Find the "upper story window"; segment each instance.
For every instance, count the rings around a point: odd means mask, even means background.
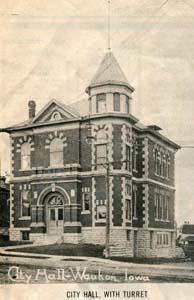
[[[128,96],[126,96],[126,113],[129,114],[130,112],[130,101]]]
[[[103,163],[104,165],[107,161],[107,149],[106,144],[99,144],[97,145],[96,146],[96,161],[97,169],[99,169],[103,168]]]
[[[50,166],[62,166],[63,164],[63,141],[61,139],[57,138],[56,138],[54,139],[53,139],[50,145]]]
[[[107,135],[104,129],[102,129],[98,131],[96,137],[96,161],[97,169],[99,169],[103,168],[103,163],[104,165],[107,161]]]
[[[131,171],[131,147],[127,145],[126,146],[126,170]]]
[[[31,165],[30,160],[31,160],[30,153],[30,145],[27,141],[26,143],[23,143],[21,147],[21,169],[25,170],[30,169]]]
[[[166,156],[166,177],[169,178],[170,172],[169,173],[170,167],[170,158],[168,154]]]
[[[126,179],[126,183],[125,188],[126,197],[130,197],[131,195],[131,181],[128,179]]]
[[[138,148],[137,143],[134,139],[133,147],[132,157],[132,161],[133,169],[135,171],[137,171],[137,159],[138,150],[137,146]]]
[[[120,111],[120,94],[118,93],[114,93],[113,96],[113,101],[114,111]]]
[[[170,160],[169,154],[164,152],[164,150],[155,148],[157,149],[154,149],[154,166],[155,174],[162,177],[167,178],[169,178],[169,174]]]
[[[98,94],[96,97],[96,110],[98,113],[102,113],[106,112],[106,94]]]

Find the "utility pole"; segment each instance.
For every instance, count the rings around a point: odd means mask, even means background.
[[[110,194],[109,187],[110,169],[110,164],[108,160],[107,161],[106,165],[104,165],[106,169],[106,173],[105,177],[106,183],[106,242],[105,253],[105,257],[109,257],[110,253],[110,220]]]

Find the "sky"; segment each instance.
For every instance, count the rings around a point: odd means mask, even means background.
[[[111,28],[110,32],[111,48],[130,83],[135,89],[132,102],[132,112],[144,125],[157,124],[163,129],[162,133],[177,143],[184,147],[176,153],[176,218],[179,224],[185,221],[194,222],[194,148],[185,148],[185,146],[194,146],[194,25],[194,0],[129,0],[112,1],[110,11],[110,18]],[[21,122],[28,118],[28,109],[27,104],[29,100],[35,100],[37,105],[37,112],[51,99],[56,99],[68,104],[87,98],[85,90],[93,76],[107,50],[107,0],[94,0],[90,1],[80,0],[33,1],[25,0],[8,0],[0,2],[0,128]],[[0,134],[1,173],[9,172],[9,137],[5,134]]]

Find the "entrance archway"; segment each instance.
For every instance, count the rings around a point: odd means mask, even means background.
[[[63,197],[60,193],[56,192],[52,193],[49,193],[46,198],[45,200],[47,215],[47,230],[48,234],[55,235],[60,235],[63,233],[64,229],[64,201]]]

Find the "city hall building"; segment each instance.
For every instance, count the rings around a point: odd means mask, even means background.
[[[152,257],[156,256],[169,257],[175,255],[175,224],[174,208],[175,202],[174,169],[175,153],[180,147],[160,133],[161,128],[155,125],[144,126],[130,113],[132,94],[134,89],[129,83],[122,71],[112,52],[108,52],[105,56],[94,77],[86,90],[88,97],[88,114],[84,115],[76,111],[70,106],[56,100],[52,100],[37,114],[35,101],[29,101],[29,120],[3,130],[11,135],[11,166],[12,177],[10,183],[10,240],[30,240],[40,243],[62,242],[67,243],[88,243],[105,245],[106,240],[107,220],[109,224],[109,238],[110,256],[119,255],[143,257]]]

